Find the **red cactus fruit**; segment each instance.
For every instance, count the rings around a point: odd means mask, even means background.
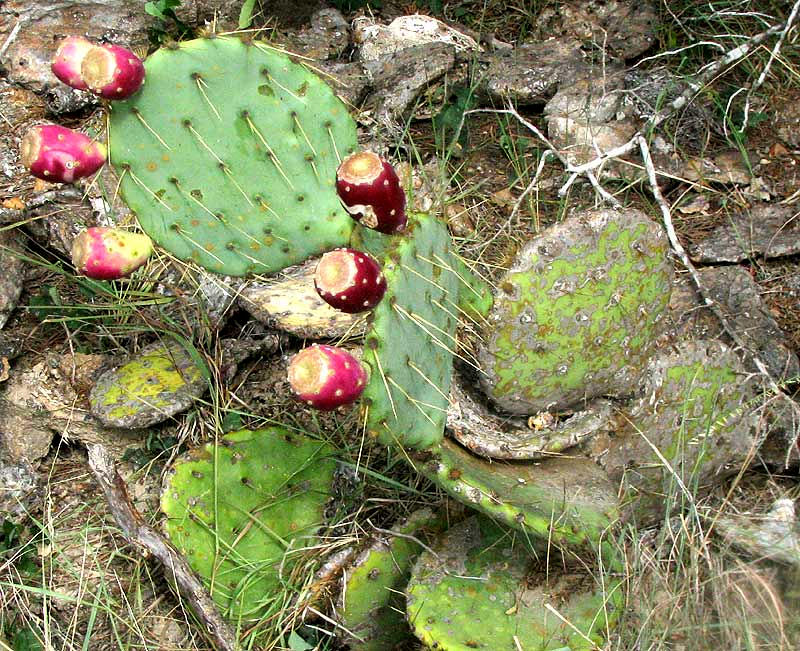
[[[81,66],[86,53],[95,45],[88,40],[79,36],[71,36],[61,40],[51,64],[51,70],[59,80],[75,89],[84,90],[88,88],[81,75]]]
[[[33,127],[24,135],[21,145],[21,161],[34,177],[53,182],[69,183],[92,174],[102,167],[106,159],[106,149],[104,145],[93,140],[84,134],[56,125],[49,124]]]
[[[111,280],[123,278],[145,263],[154,250],[152,240],[146,235],[113,228],[101,227],[91,227],[81,233],[74,239],[71,252],[74,265],[79,272],[91,278],[102,280]]]
[[[337,191],[340,199],[352,217],[368,227],[386,234],[392,234],[402,231],[405,227],[407,220],[405,212],[405,196],[398,177],[391,164],[369,151],[354,153],[343,160],[337,171]]]
[[[94,93],[106,99],[115,100],[125,99],[135,93],[141,86],[144,81],[145,69],[142,60],[129,50],[116,45],[106,44],[92,47],[84,56],[81,67],[81,75],[90,90]]]
[[[293,357],[288,368],[288,379],[293,390],[297,396],[311,406],[326,411],[354,402],[364,390],[367,382],[367,374],[363,365],[349,352],[333,346],[314,344],[302,350]]]
[[[338,248],[323,255],[316,268],[314,281],[316,289],[321,298],[333,307],[347,313],[355,313],[371,309],[382,299],[387,285],[378,262],[369,255],[357,250],[345,248]]]

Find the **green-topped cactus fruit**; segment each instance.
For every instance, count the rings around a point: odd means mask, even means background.
[[[176,461],[166,480],[160,506],[167,517],[165,528],[170,539],[204,581],[214,599],[227,617],[237,622],[254,622],[269,609],[277,588],[291,574],[292,558],[291,550],[306,546],[322,522],[324,505],[328,497],[335,466],[331,446],[279,428],[256,431],[245,430],[226,435],[218,445],[209,444]]]
[[[404,616],[404,590],[410,577],[411,566],[422,549],[419,543],[407,536],[419,537],[421,529],[442,530],[441,522],[430,509],[423,509],[412,514],[408,520],[393,528],[398,536],[383,534],[359,555],[343,577],[336,612],[351,651],[383,651],[394,647],[411,634]]]
[[[152,343],[142,349],[136,357],[118,368],[109,370],[100,376],[90,392],[91,413],[105,425],[133,429],[150,426],[185,410],[208,389],[208,370],[201,366],[202,362],[189,354],[185,347],[174,340]]]
[[[362,397],[368,432],[382,441],[412,448],[424,449],[441,440],[444,431],[454,356],[459,354],[456,330],[459,317],[458,297],[462,282],[453,271],[450,238],[445,225],[428,215],[410,215],[404,233],[392,237],[364,235],[360,242],[376,259],[381,260],[387,287],[383,299],[375,308],[365,337],[363,362],[370,367],[370,378]]]
[[[499,651],[592,650],[603,646],[605,632],[615,625],[621,601],[618,582],[610,580],[599,586],[593,576],[580,573],[563,573],[560,568],[549,571],[534,559],[521,538],[517,538],[484,517],[473,517],[450,529],[438,542],[432,551],[423,551],[413,569],[412,578],[407,589],[407,616],[417,637],[428,647],[448,651],[470,651],[476,649]]]
[[[356,149],[356,130],[345,106],[316,75],[265,44],[231,37],[218,37],[186,41],[156,52],[146,60],[147,82],[132,98],[110,105],[109,134],[110,160],[120,175],[122,196],[138,218],[141,226],[157,243],[181,259],[191,260],[215,272],[233,275],[274,272],[329,249],[346,244],[354,222],[341,205],[335,191],[336,170],[341,159]]]
[[[659,322],[669,300],[672,274],[668,243],[661,227],[637,210],[601,210],[567,220],[549,229],[523,247],[507,274],[499,281],[497,294],[477,352],[483,372],[480,378],[487,394],[499,407],[513,413],[534,413],[541,410],[568,410],[580,405],[584,400],[601,395],[631,395],[638,387],[636,380],[651,353]]]
[[[746,404],[753,395],[753,377],[747,373],[734,351],[720,342],[699,340],[679,343],[651,359],[647,367],[647,377],[642,396],[620,420],[620,425],[607,451],[597,458],[613,480],[622,483],[627,492],[628,509],[640,520],[662,516],[677,505],[667,496],[676,495],[679,501],[685,496],[701,494],[710,485],[718,485],[721,474],[738,471],[760,443],[756,426],[757,415]]]

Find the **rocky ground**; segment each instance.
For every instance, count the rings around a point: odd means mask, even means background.
[[[387,526],[419,502],[445,504],[445,498],[396,467],[379,446],[361,448],[355,412],[318,416],[287,399],[286,360],[307,339],[350,337],[355,347],[363,322],[322,309],[302,266],[270,278],[243,279],[213,275],[160,253],[129,282],[113,286],[77,280],[68,263],[71,239],[88,225],[130,225],[135,219],[116,194],[117,181],[110,170],[74,188],[36,181],[20,166],[19,143],[28,127],[46,121],[99,130],[105,111],[94,97],[58,84],[48,67],[56,42],[71,33],[122,43],[143,53],[183,31],[236,29],[241,2],[185,0],[160,19],[132,0],[7,1],[0,10],[0,520],[0,646],[15,649],[209,648],[158,568],[117,533],[87,465],[85,445],[102,442],[119,461],[135,505],[157,524],[161,473],[180,452],[213,438],[217,430],[279,422],[331,435],[379,477],[342,476],[341,499],[377,526]],[[564,2],[505,3],[361,2],[256,2],[252,22],[271,43],[311,60],[357,115],[361,144],[392,155],[407,182],[415,209],[442,214],[462,252],[489,277],[497,278],[523,243],[553,223],[606,203],[638,207],[657,219],[662,216],[637,147],[592,166],[597,155],[622,147],[656,114],[688,90],[707,64],[790,14],[790,3],[725,3],[728,15],[690,3],[571,0]],[[696,286],[678,262],[666,337],[688,333],[734,345],[747,373],[769,376],[790,397],[800,374],[800,234],[798,224],[800,140],[798,29],[770,37],[734,66],[708,78],[702,90],[646,134],[676,234],[727,324],[703,305]],[[607,648],[798,648],[798,527],[792,502],[800,497],[796,419],[769,388],[751,409],[759,432],[713,468],[720,479],[704,499],[718,516],[707,530],[683,516],[629,533],[629,615],[611,636]],[[213,400],[203,376],[189,382],[162,404],[121,421],[90,407],[90,391],[127,359],[144,357],[170,331],[191,339],[215,373]],[[299,629],[310,645],[284,635],[276,648],[345,648],[324,635],[331,622],[318,616]],[[385,478],[429,492],[426,499],[394,493]],[[745,612],[752,627],[727,627]],[[593,175],[569,174],[588,162]],[[518,427],[536,430],[536,424],[519,418]],[[689,545],[685,555],[675,550],[677,539]],[[591,457],[593,442],[579,441]],[[771,56],[779,36],[783,49]]]

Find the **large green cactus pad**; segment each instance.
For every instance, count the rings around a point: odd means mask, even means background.
[[[226,435],[218,445],[209,444],[178,460],[167,477],[161,499],[161,507],[166,516],[165,529],[170,539],[203,579],[212,596],[228,617],[236,621],[254,621],[269,609],[280,581],[279,570],[281,566],[284,579],[289,576],[294,556],[286,552],[305,546],[322,521],[324,505],[328,497],[335,465],[331,446],[279,428],[256,431],[244,430]]]
[[[160,245],[181,259],[191,260],[215,272],[238,275],[254,272],[273,272],[347,242],[353,223],[338,201],[334,186],[338,161],[357,146],[355,126],[344,105],[317,76],[266,45],[226,36],[180,42],[173,49],[161,49],[146,60],[147,78],[143,88],[129,99],[111,104],[109,124],[110,160],[121,176],[121,195],[137,216],[143,229]]]
[[[659,225],[637,210],[604,210],[570,218],[546,231],[523,247],[508,273],[498,282],[498,292],[477,354],[485,373],[481,378],[486,392],[498,406],[513,413],[532,413],[546,409],[571,409],[589,398],[605,394],[628,395],[636,389],[636,379],[651,352],[659,321],[669,301],[672,272],[667,239]]]
[[[565,547],[588,546],[593,548],[618,518],[616,491],[600,468],[586,458],[553,457],[542,462],[514,463],[487,460],[473,455],[452,441],[445,439],[431,450],[431,458],[418,466],[419,470],[457,499],[509,526],[520,529],[548,544]]]
[[[371,315],[371,324],[365,336],[363,360],[371,370],[369,383],[363,394],[362,405],[365,410],[368,432],[388,444],[394,443],[413,448],[426,448],[441,440],[444,431],[454,356],[457,352],[456,329],[459,317],[458,296],[462,282],[454,272],[449,235],[445,225],[428,215],[411,215],[407,227],[403,234],[380,240],[369,246],[374,238],[364,237],[366,248],[383,262],[383,272],[387,281],[386,294]]]
[[[407,615],[415,633],[428,647],[448,651],[468,651],[476,649],[502,651],[589,650],[603,645],[603,633],[615,623],[620,600],[618,588],[613,583],[597,587],[592,576],[539,571],[521,540],[514,541],[508,532],[482,517],[473,517],[452,528],[440,539],[433,552],[423,551],[415,566],[407,591]]]

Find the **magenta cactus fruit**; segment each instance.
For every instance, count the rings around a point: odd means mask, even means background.
[[[106,149],[104,145],[93,140],[84,134],[56,125],[49,124],[33,127],[24,135],[21,145],[21,161],[34,177],[53,182],[69,183],[92,174],[102,167],[106,159]]]
[[[86,53],[95,46],[88,40],[79,36],[71,36],[61,40],[51,64],[51,70],[60,81],[78,90],[87,90],[88,87],[81,74],[81,66]]]
[[[337,171],[337,192],[342,203],[351,216],[366,226],[386,234],[393,234],[404,230],[407,220],[405,209],[406,199],[398,177],[392,165],[369,150],[352,154],[343,160]]]
[[[362,394],[367,382],[367,373],[364,366],[350,353],[340,348],[319,344],[315,344],[302,350],[293,357],[288,368],[288,379],[293,390],[298,398],[315,408],[328,411],[353,402]]]
[[[81,233],[74,239],[72,247],[72,259],[77,271],[93,279],[104,280],[112,280],[125,277],[145,263],[154,250],[152,240],[146,235],[109,227],[91,227]]]
[[[117,45],[105,44],[91,48],[84,56],[81,67],[81,75],[84,81],[92,92],[106,99],[115,100],[120,100],[131,96],[139,89],[144,81],[145,71],[143,63],[139,57],[131,51]]]
[[[338,248],[323,255],[316,268],[314,280],[315,287],[320,297],[333,307],[347,313],[355,313],[371,309],[381,300],[386,290],[386,280],[377,261],[368,254],[354,249]]]

